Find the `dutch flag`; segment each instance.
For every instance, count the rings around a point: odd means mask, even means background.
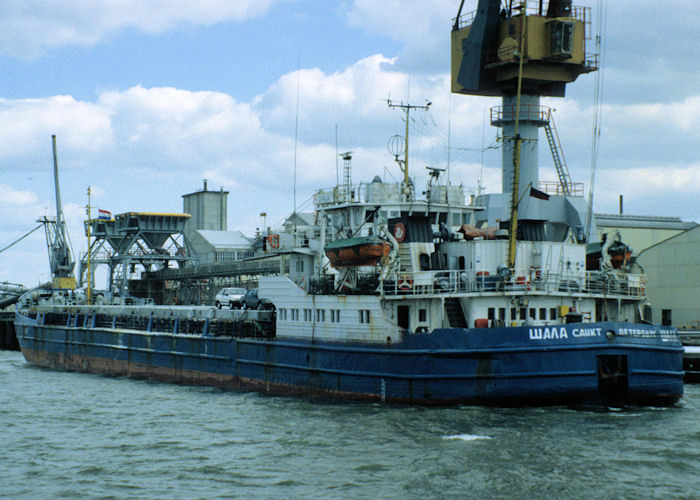
[[[101,209],[99,209],[98,212],[98,218],[102,220],[111,220],[112,217],[111,212]]]

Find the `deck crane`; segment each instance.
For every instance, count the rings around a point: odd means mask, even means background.
[[[75,263],[68,242],[64,215],[62,209],[59,184],[56,139],[56,135],[52,135],[54,178],[55,187],[56,207],[56,219],[45,216],[38,219],[37,222],[43,224],[45,229],[51,272],[53,279],[53,287],[64,289],[76,289],[76,280],[74,274]]]
[[[464,13],[462,0],[452,28],[452,93],[502,97],[502,105],[491,109],[491,124],[502,129],[502,193],[479,196],[476,205],[488,208],[483,214],[489,218],[475,222],[507,230],[509,235],[508,268],[515,266],[516,241],[564,241],[571,238],[581,243],[585,242],[584,225],[587,204],[582,197],[572,196],[571,181],[551,129],[551,109],[540,105],[540,96],[564,97],[566,86],[580,75],[597,70],[595,59],[586,54],[585,42],[588,37],[589,9],[573,6],[571,0],[551,0],[545,5],[543,1],[529,3],[525,0],[478,0],[476,12]],[[559,185],[556,194],[539,191],[538,128],[545,128],[555,156]]]

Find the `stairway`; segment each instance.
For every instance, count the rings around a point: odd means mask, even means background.
[[[555,127],[551,110],[549,110],[548,119],[544,126],[545,133],[548,141],[559,180],[562,194],[566,195],[570,195],[571,178],[564,158],[560,142]]]
[[[403,244],[399,246],[398,256],[399,258],[399,272],[404,273],[413,273],[414,271],[412,266],[411,251],[409,245]]]
[[[449,323],[451,327],[464,328],[468,327],[466,322],[459,298],[451,297],[445,299],[445,309],[448,319]]]

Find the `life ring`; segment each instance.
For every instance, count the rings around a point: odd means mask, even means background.
[[[403,291],[407,291],[412,290],[413,286],[413,282],[411,278],[406,276],[404,276],[400,278],[399,285],[398,284],[399,289]]]
[[[394,225],[393,235],[394,237],[399,243],[404,241],[406,234],[406,232],[404,224],[400,222],[399,222]]]
[[[273,235],[268,235],[267,238],[270,247],[275,249],[279,248],[280,243],[279,239],[279,235],[275,234]]]
[[[305,278],[303,275],[298,281],[298,285],[302,290],[306,290],[306,283]]]

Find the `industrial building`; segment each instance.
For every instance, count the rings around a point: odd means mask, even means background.
[[[600,234],[619,231],[622,241],[633,248],[633,253],[637,254],[654,245],[695,227],[699,224],[692,222],[686,222],[677,217],[671,217],[640,215],[614,214],[595,214],[595,220]]]
[[[255,253],[254,246],[256,239],[246,237],[241,231],[225,231],[203,230],[201,229],[192,231],[187,234],[189,245],[196,257],[196,264],[210,264],[236,261],[253,257]]]
[[[218,191],[209,191],[206,178],[203,182],[203,190],[183,195],[183,212],[190,215],[191,217],[185,229],[185,233],[187,234],[194,230],[202,230],[223,231],[227,231],[227,205],[228,191],[224,191],[222,186]]]
[[[692,229],[683,232],[643,250],[638,257],[638,262],[642,267],[648,278],[648,294],[652,307],[652,322],[675,326],[682,330],[700,330],[700,227],[696,226]]]
[[[229,286],[244,286],[249,288],[255,286],[258,276],[279,272],[280,264],[278,257],[265,255],[263,251],[263,237],[259,234],[249,238],[237,230],[227,231],[228,192],[222,188],[211,192],[205,179],[202,190],[183,195],[183,212],[190,215],[184,234],[189,254],[189,262],[180,268],[164,268],[142,274],[141,280],[132,281],[132,293],[149,296],[158,303],[169,304],[213,304],[215,294],[219,289]]]
[[[651,321],[656,324],[672,325],[684,330],[696,330],[700,328],[700,229],[697,223],[684,221],[676,217],[646,216],[619,214],[595,214],[596,222],[601,233],[620,232],[622,241],[631,246],[643,271],[647,276],[647,292],[651,306]]]

